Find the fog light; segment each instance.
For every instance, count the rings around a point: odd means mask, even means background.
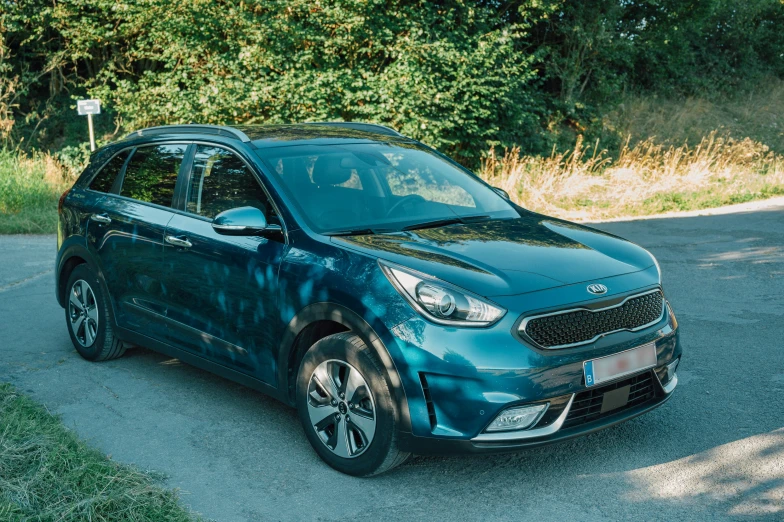
[[[669,364],[667,366],[667,382],[671,381],[675,374],[680,358],[677,358]]]
[[[514,407],[503,411],[497,416],[486,430],[487,432],[518,430],[526,429],[536,423],[541,417],[550,403],[545,403],[529,406]]]

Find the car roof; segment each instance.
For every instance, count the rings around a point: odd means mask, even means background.
[[[183,125],[171,125],[147,128],[136,131],[126,136],[123,140],[136,139],[143,137],[180,137],[184,134],[214,135],[238,140],[258,148],[266,148],[306,144],[333,144],[351,142],[409,142],[413,140],[388,127],[371,123],[349,122],[313,122],[309,123],[278,125],[247,125],[225,126],[193,124]]]

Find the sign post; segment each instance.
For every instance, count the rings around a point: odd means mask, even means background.
[[[78,115],[87,115],[90,141],[91,152],[95,150],[96,146],[95,145],[93,122],[92,118],[93,114],[100,114],[100,100],[94,99],[90,100],[78,100],[77,105]]]

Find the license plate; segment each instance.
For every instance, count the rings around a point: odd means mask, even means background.
[[[587,387],[593,386],[644,370],[654,367],[657,361],[655,343],[651,343],[629,350],[608,356],[583,362],[584,368],[585,382]]]

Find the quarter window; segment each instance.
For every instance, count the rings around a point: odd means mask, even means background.
[[[90,189],[94,191],[106,193],[110,192],[113,184],[128,157],[130,150],[126,150],[119,153],[106,164],[92,181],[89,186]]]
[[[181,144],[172,144],[139,148],[135,151],[128,164],[122,185],[121,195],[142,201],[164,206],[171,206],[178,174],[187,145]]]
[[[275,223],[271,207],[263,190],[246,164],[234,153],[219,147],[199,145],[195,154],[186,210],[211,219],[223,211],[235,208],[249,206],[261,209],[269,221]]]

